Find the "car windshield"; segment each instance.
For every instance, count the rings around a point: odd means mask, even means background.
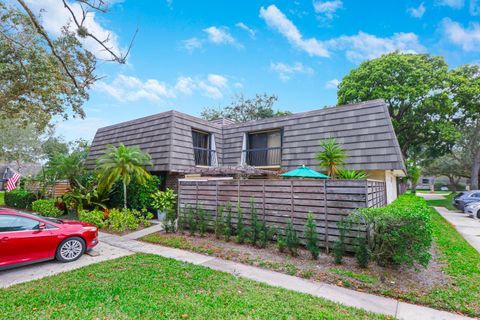
[[[33,217],[38,218],[40,218],[47,221],[58,224],[63,224],[63,222],[61,220],[50,217],[46,217],[42,216],[32,213],[22,212],[22,214]]]
[[[454,198],[455,199],[462,197],[465,193],[463,192],[461,192],[457,194]]]

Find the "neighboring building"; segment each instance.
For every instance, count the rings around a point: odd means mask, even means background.
[[[209,121],[175,111],[170,111],[98,129],[93,141],[88,162],[91,167],[108,145],[122,143],[128,146],[137,146],[151,155],[153,165],[149,169],[152,173],[163,176],[167,186],[175,187],[179,177],[197,167],[230,166],[248,165],[262,169],[287,171],[304,164],[318,170],[322,170],[315,159],[315,154],[320,151],[320,140],[327,138],[334,138],[345,147],[349,156],[343,167],[350,169],[366,170],[370,178],[386,181],[388,202],[394,201],[398,194],[397,178],[405,175],[406,170],[402,156],[386,105],[381,99],[361,103],[321,109],[280,117],[237,123],[225,119]]]
[[[0,191],[3,191],[5,188],[5,183],[12,177],[15,172],[17,172],[23,177],[34,177],[39,173],[41,169],[41,165],[36,163],[19,163],[21,164],[13,163],[0,163]]]

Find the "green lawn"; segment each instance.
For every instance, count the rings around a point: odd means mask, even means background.
[[[445,199],[439,200],[428,200],[426,201],[429,206],[445,207],[450,210],[457,210],[453,206],[452,204],[453,198],[455,195],[455,193],[451,193],[446,196],[445,195]]]
[[[474,317],[480,317],[480,255],[439,213],[432,208],[433,235],[441,256],[440,259],[445,265],[443,271],[453,279],[452,284],[446,286],[438,287],[432,290],[425,296],[417,297],[413,294],[410,298],[411,300],[429,304],[435,307],[464,313]]]
[[[4,201],[5,193],[4,191],[0,191],[0,206],[4,206],[5,204],[5,199]]]
[[[137,254],[131,256],[89,266],[73,271],[0,290],[0,318],[5,319],[181,319],[189,318],[194,319],[385,319],[385,317],[360,310],[343,306],[315,297],[265,285],[206,268],[148,254]]]

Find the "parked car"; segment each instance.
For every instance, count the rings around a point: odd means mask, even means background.
[[[464,212],[473,218],[480,219],[480,202],[471,202],[465,206]]]
[[[56,259],[62,262],[71,262],[76,260],[84,253],[98,244],[98,228],[94,225],[82,222],[57,219],[39,216],[34,214],[22,213],[12,210],[4,209],[0,209],[0,270],[16,266],[24,265],[49,260]]]
[[[461,192],[454,197],[453,200],[453,206],[459,210],[464,211],[465,206],[469,203],[476,202],[480,202],[480,190],[475,190],[473,191],[467,191]]]

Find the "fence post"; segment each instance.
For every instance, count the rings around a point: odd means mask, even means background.
[[[264,179],[262,184],[263,200],[263,221],[265,221],[265,181]]]
[[[218,215],[218,180],[216,180],[215,187],[216,185],[215,196],[215,218],[217,221]]]
[[[196,206],[195,210],[198,211],[198,181],[196,181],[196,197],[195,202]]]
[[[180,218],[181,210],[180,211],[181,203],[181,185],[182,185],[181,181],[178,181],[178,186],[177,203],[177,215],[176,228],[178,228],[178,219]],[[158,220],[158,215],[157,218]]]
[[[323,179],[324,185],[324,213],[325,233],[325,244],[327,255],[329,252],[329,234],[328,215],[327,195],[327,179]]]
[[[290,184],[291,190],[291,214],[292,224],[293,222],[294,206],[293,199],[294,201],[293,194],[293,180],[290,180],[291,184],[290,182],[291,186]]]

